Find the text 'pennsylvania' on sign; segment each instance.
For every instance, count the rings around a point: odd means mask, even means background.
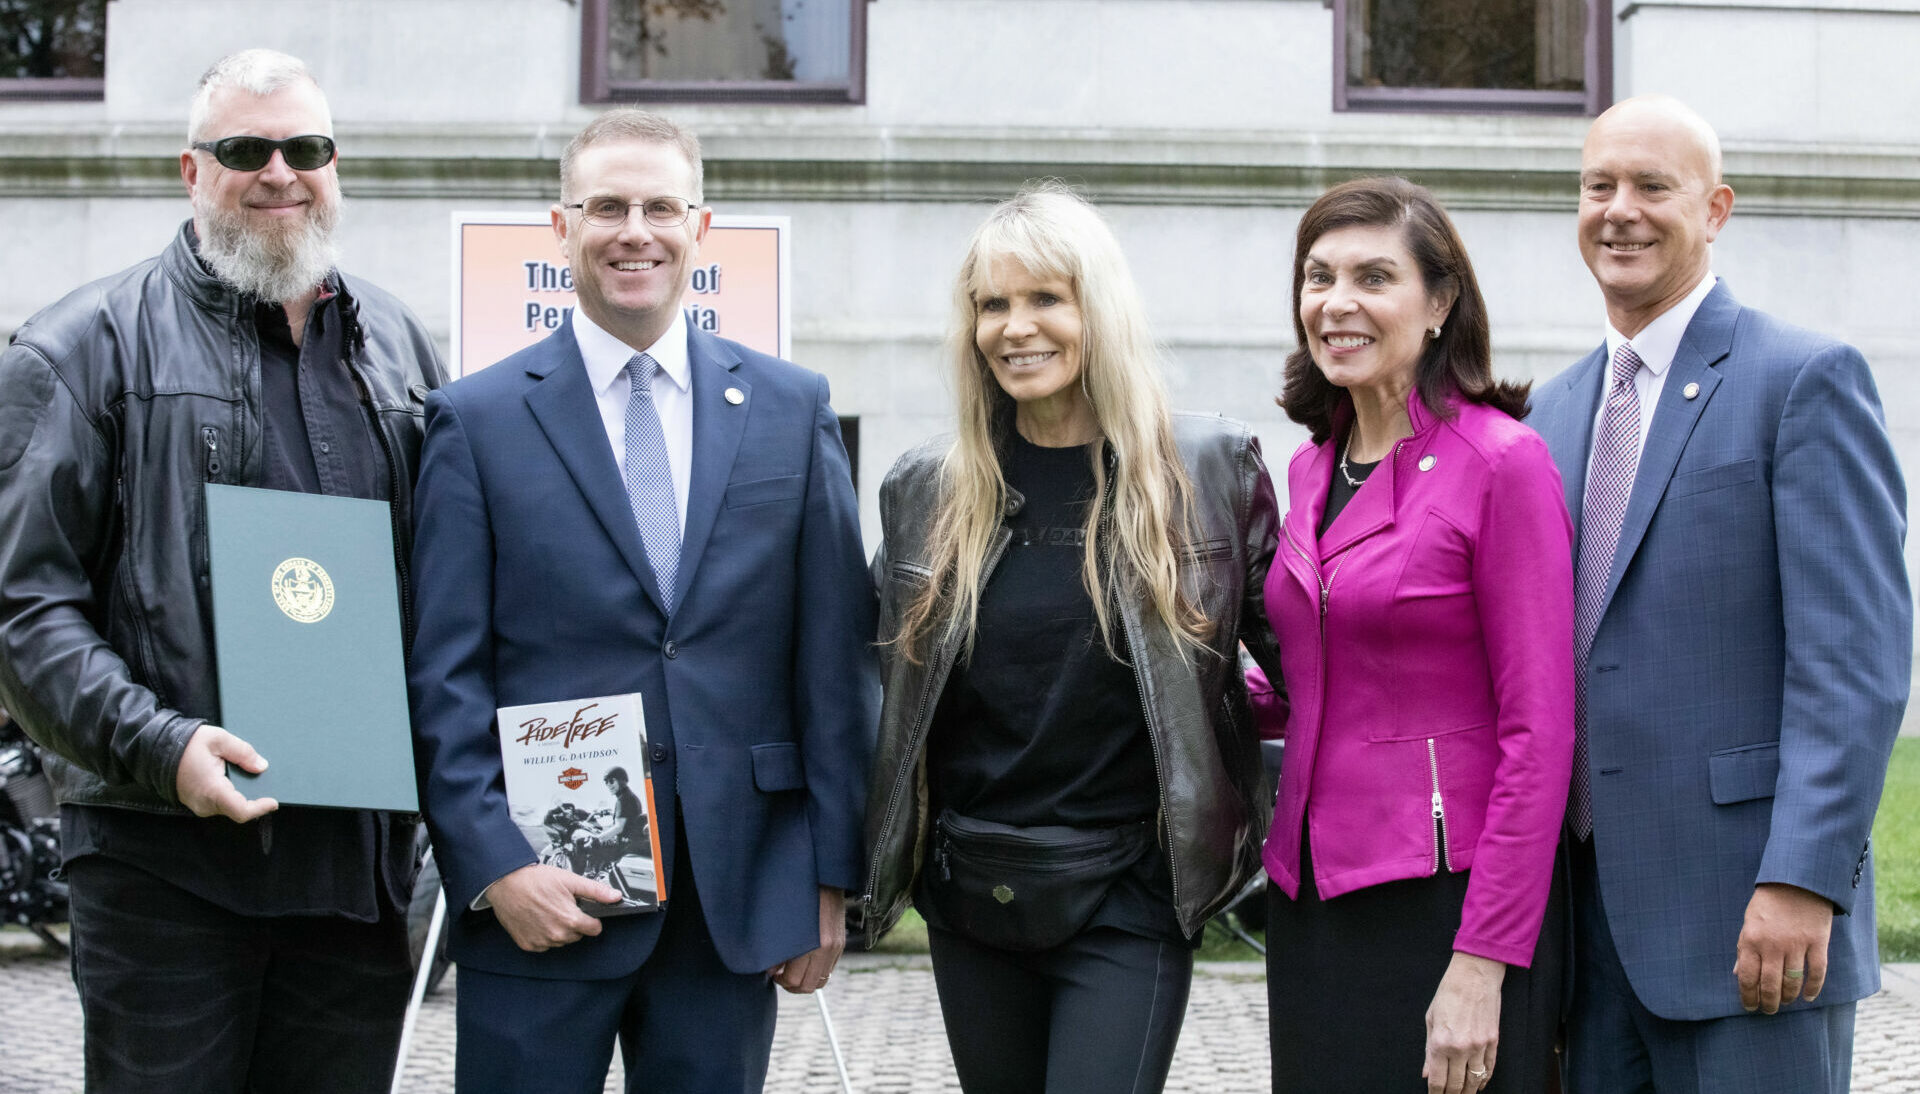
[[[451,372],[456,377],[471,374],[550,335],[562,326],[575,305],[573,281],[546,214],[530,212],[491,213],[454,212]],[[790,222],[786,216],[714,215],[709,233],[701,245],[682,306],[690,326],[786,359],[791,357],[788,286]]]

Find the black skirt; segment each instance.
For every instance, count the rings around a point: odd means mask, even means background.
[[[1290,901],[1277,886],[1268,885],[1268,990],[1274,1091],[1278,1094],[1424,1094],[1425,1015],[1451,958],[1470,872],[1383,883],[1322,902],[1315,892],[1310,857],[1303,845],[1300,899]],[[1568,899],[1564,861],[1556,859],[1553,885],[1531,968],[1508,967],[1503,981],[1499,1040],[1490,1094],[1537,1094],[1558,1089],[1554,1039],[1561,1015]]]

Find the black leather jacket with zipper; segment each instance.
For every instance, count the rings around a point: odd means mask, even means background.
[[[1174,436],[1195,492],[1196,537],[1181,562],[1182,586],[1214,625],[1202,652],[1184,645],[1168,632],[1144,600],[1136,578],[1121,574],[1120,616],[1152,742],[1161,802],[1159,833],[1171,868],[1176,917],[1183,931],[1192,935],[1260,869],[1259,852],[1271,812],[1236,646],[1242,640],[1260,664],[1277,672],[1277,647],[1264,610],[1263,588],[1276,545],[1279,514],[1257,440],[1240,424],[1213,415],[1175,414]],[[929,824],[925,758],[926,734],[957,652],[946,642],[924,642],[912,658],[892,643],[905,611],[930,577],[932,552],[928,537],[937,502],[942,462],[952,442],[943,435],[901,456],[882,485],[880,503],[884,540],[872,566],[880,597],[880,632],[884,695],[866,832],[868,876],[854,923],[871,945],[905,910],[926,851]],[[989,576],[1009,540],[1003,528],[984,565]],[[1010,515],[1024,503],[1016,492],[1008,500]]]
[[[160,255],[75,291],[26,322],[0,358],[0,702],[52,756],[50,767],[62,802],[183,814],[175,794],[175,772],[189,737],[219,710],[215,676],[203,484],[257,485],[262,473],[262,377],[252,305],[206,271],[192,251],[189,221]],[[406,633],[412,486],[417,469],[426,393],[443,381],[437,353],[425,327],[394,297],[359,279],[337,275],[350,367],[374,420],[391,475],[392,519]]]

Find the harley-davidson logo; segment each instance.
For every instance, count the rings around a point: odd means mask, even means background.
[[[317,623],[329,614],[335,599],[334,586],[328,574],[318,563],[306,558],[294,557],[284,561],[274,570],[271,580],[271,590],[276,605],[289,618],[302,623]]]
[[[577,790],[586,783],[588,777],[586,772],[576,767],[571,767],[561,772],[558,778],[559,783],[569,790]]]

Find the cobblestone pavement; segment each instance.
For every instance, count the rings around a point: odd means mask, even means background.
[[[836,976],[828,1000],[855,1091],[865,1094],[928,1094],[957,1092],[929,968],[924,959],[850,954]],[[77,1094],[81,1017],[64,960],[15,941],[0,948],[0,1094]],[[1250,1094],[1267,1091],[1264,978],[1258,964],[1214,964],[1198,968],[1182,1037],[1167,1090],[1181,1094]],[[1888,967],[1888,990],[1861,1003],[1858,1020],[1853,1089],[1860,1094],[1920,1094],[1920,965]],[[783,995],[768,1091],[777,1094],[834,1094],[840,1087],[819,1011],[812,999]],[[453,999],[450,980],[423,1008],[404,1081],[407,1094],[448,1094],[452,1091]],[[606,1090],[619,1091],[617,1060]]]

